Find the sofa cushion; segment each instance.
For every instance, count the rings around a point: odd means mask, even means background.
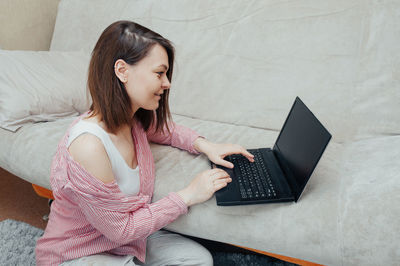
[[[399,177],[400,169],[399,159],[400,155],[400,135],[394,135],[367,139],[347,144],[343,156],[343,162],[337,166],[341,168],[340,190],[337,201],[340,212],[337,218],[338,230],[341,240],[339,248],[342,256],[343,265],[398,265],[400,261],[399,237],[400,227],[399,219],[400,215],[400,181]]]
[[[172,41],[177,49],[176,71],[171,90],[171,110],[178,114],[202,119],[276,130],[280,129],[295,96],[299,96],[333,135],[333,141],[341,142],[373,136],[400,133],[400,83],[398,66],[400,61],[397,45],[400,41],[400,27],[393,27],[400,23],[400,19],[396,12],[400,6],[400,2],[386,1],[321,1],[315,0],[302,3],[295,1],[272,3],[268,1],[210,1],[184,0],[171,3],[167,1],[141,1],[119,0],[111,3],[106,0],[61,0],[54,33],[50,49],[66,51],[80,49],[90,51],[104,29],[114,21],[122,19],[133,20],[158,32]]]
[[[86,96],[86,78],[89,59],[89,54],[81,52],[27,51],[14,51],[0,50],[0,127],[14,132],[19,128],[27,123],[45,121],[53,121],[59,118],[76,115],[87,109],[90,102]]]

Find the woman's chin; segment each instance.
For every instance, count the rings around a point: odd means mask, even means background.
[[[142,108],[146,110],[150,110],[149,111],[158,109],[159,105],[159,102],[156,103],[151,105],[146,105],[148,106],[142,107]]]
[[[154,110],[158,109],[158,108],[160,105],[160,100],[155,97],[146,102],[141,104],[137,104],[137,106],[140,106],[140,108],[151,111]]]

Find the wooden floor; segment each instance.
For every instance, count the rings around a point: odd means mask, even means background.
[[[42,219],[43,216],[49,213],[48,200],[39,196],[34,192],[31,184],[1,168],[0,169],[0,221],[7,219],[11,219],[27,223],[39,228],[44,229],[46,226],[47,222]]]

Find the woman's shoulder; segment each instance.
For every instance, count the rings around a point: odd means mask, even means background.
[[[115,180],[111,164],[106,151],[102,142],[98,137],[92,134],[88,133],[83,133],[72,141],[72,142],[68,148],[69,152],[74,160],[80,164],[86,171],[101,181],[105,183],[109,183]]]

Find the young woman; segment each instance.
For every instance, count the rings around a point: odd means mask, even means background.
[[[93,50],[88,73],[88,86],[92,99],[90,110],[75,119],[60,142],[51,167],[51,184],[55,200],[52,204],[48,225],[43,236],[38,240],[36,250],[37,265],[212,265],[212,257],[206,249],[192,240],[161,230],[165,226],[186,212],[189,206],[206,201],[218,190],[226,186],[232,179],[222,169],[210,169],[197,174],[188,186],[177,192],[172,192],[158,201],[151,203],[155,175],[154,162],[148,141],[173,146],[195,154],[205,153],[212,162],[228,167],[234,166],[223,158],[227,155],[240,153],[253,162],[253,156],[239,145],[213,143],[198,135],[195,131],[172,122],[168,104],[169,89],[173,71],[174,49],[169,41],[153,31],[130,21],[117,21],[105,29]]]

